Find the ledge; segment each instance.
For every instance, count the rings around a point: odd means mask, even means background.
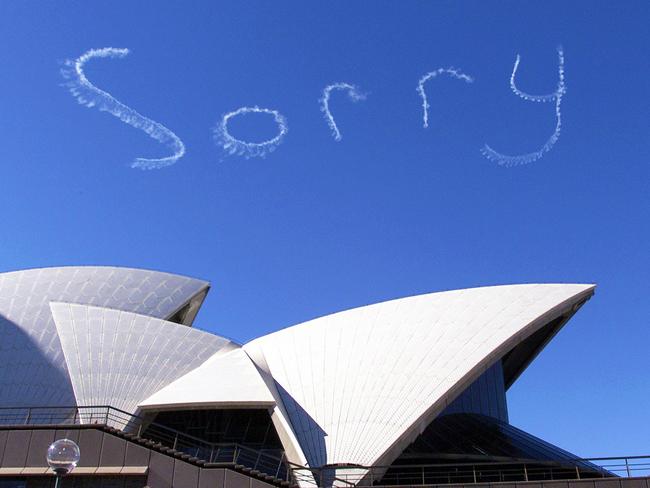
[[[98,466],[96,467],[77,467],[67,476],[90,475],[100,476],[105,475],[146,475],[148,471],[148,466]],[[32,476],[41,475],[54,476],[54,472],[48,467],[0,467],[0,477],[9,476]]]

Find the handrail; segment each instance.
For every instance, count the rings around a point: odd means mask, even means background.
[[[6,426],[31,425],[99,425],[116,428],[122,432],[146,439],[191,456],[207,463],[239,465],[255,470],[281,480],[289,481],[291,474],[287,466],[284,454],[276,455],[264,449],[258,450],[236,443],[228,443],[210,442],[132,414],[111,406],[101,405],[97,406],[14,407],[0,407],[0,425]]]
[[[552,461],[521,460],[484,462],[370,466],[354,465],[339,465],[314,468],[291,465],[294,479],[303,486],[374,487],[395,485],[410,486],[491,483],[497,482],[589,479],[613,477],[633,477],[650,476],[650,456],[637,455],[633,456],[582,458],[568,458],[562,462]]]
[[[422,485],[433,484],[468,484],[490,482],[574,479],[618,476],[623,477],[650,476],[650,455],[617,456],[584,458],[567,458],[561,461],[526,460],[522,459],[507,461],[488,461],[469,463],[453,463],[376,466],[341,465],[313,468],[289,463],[284,454],[277,455],[269,450],[258,450],[236,443],[217,443],[204,440],[110,406],[14,407],[0,407],[0,425],[8,426],[21,425],[105,425],[176,450],[208,463],[245,466],[278,479],[299,483],[303,486],[378,486],[382,484]]]

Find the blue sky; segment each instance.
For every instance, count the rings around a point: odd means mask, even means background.
[[[214,284],[196,325],[241,341],[317,316],[383,300],[439,290],[518,282],[591,282],[599,284],[596,294],[509,391],[510,422],[581,456],[648,454],[650,395],[648,375],[650,238],[649,93],[648,2],[507,2],[485,1],[443,2],[232,2],[2,2],[0,8],[0,271],[53,265],[102,264],[152,268],[208,279]],[[173,166],[148,172],[129,168],[133,159],[168,157],[170,149],[106,113],[80,106],[62,84],[61,66],[91,48],[130,48],[124,59],[91,59],[84,69],[89,79],[123,103],[172,130],[184,142],[188,153]],[[255,105],[280,111],[290,130],[275,152],[262,159],[231,156],[213,142],[212,130],[226,112]],[[563,130],[558,143],[542,159],[524,166],[505,169],[484,158],[478,150],[486,143],[504,153],[516,154],[538,150],[555,129],[553,104],[529,103],[513,95],[508,84],[516,53],[520,53],[519,88],[533,94],[552,93],[557,84],[557,45],[564,46],[567,92],[562,101]],[[352,104],[343,92],[333,93],[330,105],[343,137],[336,143],[318,107],[323,87],[334,82],[354,83],[368,98]],[[256,141],[272,138],[278,129],[270,116],[250,115],[233,120],[229,130],[242,139]],[[474,77],[472,85],[441,76],[425,85],[430,103],[429,128],[424,130],[417,81],[424,73],[451,65]]]

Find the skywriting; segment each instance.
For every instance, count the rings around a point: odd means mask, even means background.
[[[170,156],[158,159],[136,158],[131,167],[141,169],[159,169],[176,163],[185,153],[185,146],[179,137],[165,126],[146,117],[116,99],[109,93],[93,85],[88,79],[84,71],[85,64],[93,58],[120,58],[129,54],[129,49],[106,48],[92,49],[75,59],[66,61],[62,74],[68,80],[65,84],[80,104],[90,108],[96,107],[101,111],[109,112],[127,124],[142,130],[154,139],[171,148],[175,152]],[[225,114],[213,130],[214,141],[228,155],[247,158],[264,157],[275,150],[284,140],[288,132],[287,119],[278,110],[254,106],[239,108]],[[551,150],[560,137],[561,125],[561,102],[566,91],[564,77],[564,50],[558,46],[558,85],[553,93],[545,95],[532,95],[517,89],[515,79],[521,58],[517,55],[510,79],[510,86],[514,94],[527,101],[555,103],[556,124],[554,132],[539,150],[521,155],[505,155],[485,144],[481,151],[485,157],[501,166],[517,166],[535,161]],[[271,116],[277,126],[277,134],[270,139],[256,142],[243,140],[231,134],[228,127],[232,118],[252,114],[260,114]],[[343,91],[353,103],[367,98],[355,85],[345,82],[336,82],[326,86],[319,101],[321,110],[335,140],[340,143],[342,135],[330,108],[330,98],[333,91]],[[442,75],[468,83],[474,83],[474,78],[453,67],[436,69],[423,75],[418,81],[417,92],[422,100],[423,128],[429,128],[429,111],[431,107],[425,87],[429,81]]]

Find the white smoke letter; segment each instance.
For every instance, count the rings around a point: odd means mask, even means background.
[[[329,109],[329,101],[332,90],[343,90],[347,91],[348,96],[351,101],[355,102],[366,99],[366,95],[360,92],[356,86],[348,83],[339,82],[337,83],[331,84],[325,87],[323,91],[323,95],[320,100],[321,110],[324,114],[324,117],[333,134],[335,141],[341,141],[342,137],[337,125]]]
[[[426,74],[418,81],[417,92],[422,97],[423,117],[423,127],[428,128],[428,110],[430,107],[424,88],[424,84],[429,80],[434,78],[442,74],[445,74],[453,78],[464,81],[467,83],[471,83],[475,80],[470,76],[466,75],[456,68],[451,67],[447,68],[439,68],[436,70]]]
[[[223,116],[221,121],[213,130],[213,135],[215,142],[231,155],[237,155],[245,157],[247,159],[253,157],[264,157],[269,153],[275,150],[283,140],[288,131],[287,121],[279,111],[255,106],[253,107],[242,107]],[[238,139],[232,136],[228,130],[228,124],[231,119],[239,115],[245,115],[252,113],[260,113],[272,115],[278,127],[278,133],[274,138],[259,142],[249,142]]]
[[[84,65],[93,58],[122,58],[129,54],[129,49],[107,47],[99,49],[91,49],[76,59],[65,61],[66,68],[62,70],[63,76],[69,80],[65,85],[80,104],[90,108],[96,106],[98,110],[108,112],[128,124],[147,133],[150,137],[171,148],[175,153],[171,156],[159,159],[138,158],[131,164],[131,168],[148,169],[156,169],[172,165],[185,154],[185,147],[182,141],[170,130],[164,126],[140,114],[136,111],[120,102],[107,92],[100,89],[89,81],[84,72]]]
[[[560,137],[562,121],[561,120],[561,106],[562,98],[566,92],[564,73],[564,52],[560,45],[557,49],[558,55],[558,84],[555,92],[545,95],[532,95],[518,89],[516,85],[516,75],[520,62],[520,56],[517,54],[510,80],[510,86],[514,94],[525,100],[535,102],[555,102],[556,127],[553,133],[541,148],[537,151],[529,153],[517,155],[508,155],[500,153],[496,151],[486,144],[481,150],[485,157],[499,165],[507,167],[526,164],[540,159],[545,153],[550,151]]]

